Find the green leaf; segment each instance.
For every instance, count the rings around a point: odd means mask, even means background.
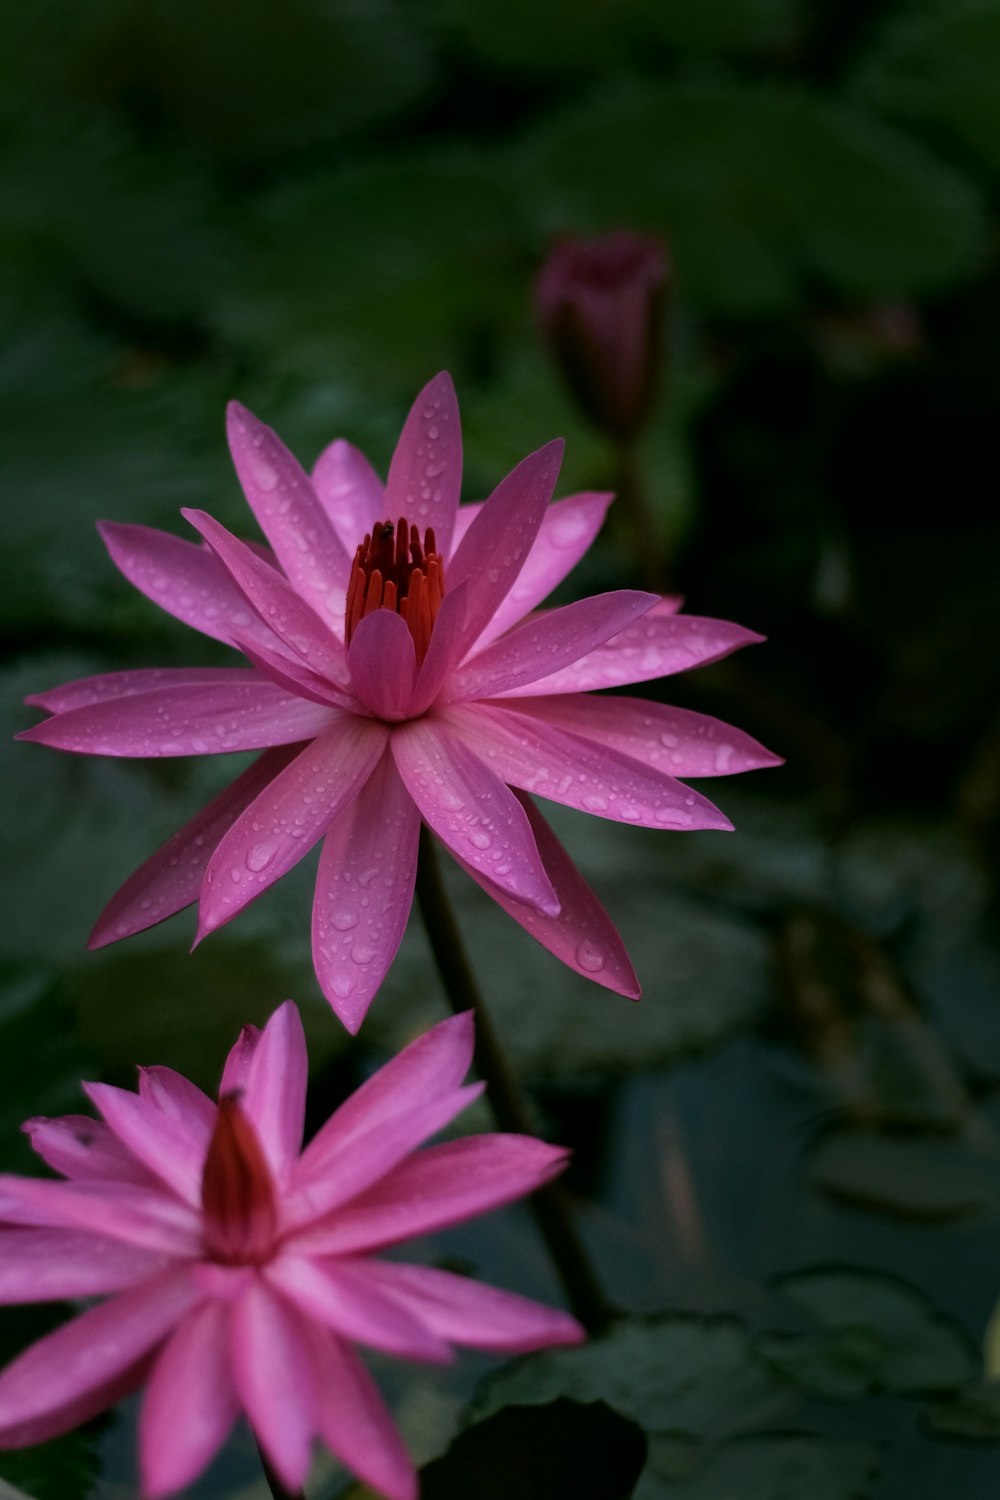
[[[938,1402],[924,1414],[925,1426],[933,1436],[967,1443],[1000,1444],[1000,1383],[980,1381],[971,1384],[957,1391],[950,1400]]]
[[[810,1170],[811,1181],[834,1196],[861,1207],[878,1210],[906,1219],[930,1221],[996,1214],[999,1198],[994,1161],[959,1142],[922,1137],[913,1139],[885,1136],[868,1129],[838,1131],[825,1137],[813,1153]]]
[[[636,1494],[636,1500],[759,1500],[800,1500],[874,1500],[879,1480],[879,1449],[875,1444],[855,1441],[840,1441],[808,1435],[764,1434],[729,1443],[707,1457],[690,1476],[675,1483],[655,1477],[645,1478]]]

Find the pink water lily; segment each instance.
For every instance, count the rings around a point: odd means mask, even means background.
[[[416,1149],[477,1097],[482,1085],[462,1085],[474,1048],[472,1014],[449,1018],[419,1038],[354,1092],[302,1150],[307,1057],[298,1011],[287,1001],[263,1028],[245,1027],[225,1066],[218,1104],[168,1067],[141,1069],[138,1093],[98,1084],[85,1086],[102,1119],[79,1116],[28,1121],[32,1146],[66,1181],[0,1176],[0,1303],[112,1295],[29,1348],[0,1375],[0,1449],[31,1445],[67,1431],[145,1384],[139,1429],[142,1488],[148,1498],[168,1495],[192,1481],[211,1460],[242,1411],[283,1485],[296,1492],[304,1481],[317,1435],[350,1469],[391,1500],[413,1500],[417,1478],[393,1421],[354,1344],[421,1361],[448,1362],[454,1344],[512,1353],[580,1340],[583,1331],[570,1315],[431,1266],[377,1259],[376,1252],[520,1198],[562,1170],[565,1151],[526,1136],[486,1134]]]
[[[243,653],[249,667],[123,671],[72,682],[27,700],[52,714],[21,737],[77,753],[151,757],[263,749],[264,755],[133,874],[105,909],[89,941],[92,948],[138,932],[199,900],[198,939],[233,918],[323,839],[313,913],[313,955],[320,985],[346,1027],[356,1031],[398,948],[412,903],[421,820],[497,903],[565,964],[612,990],[637,998],[639,986],[618,932],[536,809],[529,793],[612,819],[664,829],[729,829],[729,820],[705,798],[677,780],[772,765],[777,759],[746,735],[704,715],[631,698],[594,696],[593,690],[643,681],[711,662],[760,637],[729,622],[679,615],[675,601],[621,589],[550,610],[536,609],[591,545],[612,497],[588,492],[551,503],[562,447],[554,441],[523,460],[483,503],[459,506],[462,441],[451,378],[441,374],[424,389],[408,416],[384,487],[360,452],[342,440],[323,451],[310,478],[273,433],[237,404],[229,410],[229,439],[238,476],[271,550],[240,541],[202,511],[185,511],[200,544],[140,526],[105,523],[100,529],[113,559],[128,579],[166,611]]]

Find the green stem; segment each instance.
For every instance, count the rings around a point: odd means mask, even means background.
[[[628,526],[635,568],[644,588],[663,595],[669,591],[668,569],[661,545],[655,518],[649,505],[639,466],[633,449],[623,441],[615,447],[614,486],[617,500]]]
[[[416,891],[435,961],[450,1005],[455,1013],[473,1009],[476,1029],[475,1064],[486,1084],[487,1095],[499,1127],[506,1132],[535,1134],[527,1105],[476,984],[444,885],[432,834],[422,827]],[[592,1335],[605,1328],[614,1315],[577,1231],[568,1195],[562,1184],[553,1180],[535,1191],[529,1204],[574,1314]]]

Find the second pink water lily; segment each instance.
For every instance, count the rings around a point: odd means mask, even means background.
[[[710,801],[678,780],[773,765],[777,759],[744,733],[698,713],[595,691],[648,680],[711,662],[760,637],[729,622],[686,616],[653,594],[622,589],[545,611],[537,608],[591,546],[612,497],[589,492],[551,503],[563,447],[556,441],[525,458],[482,503],[459,506],[462,462],[459,414],[450,377],[441,374],[426,387],[410,410],[384,485],[361,453],[344,440],[332,443],[309,476],[271,430],[233,403],[227,427],[235,468],[269,547],[242,542],[202,511],[183,512],[201,539],[196,543],[138,525],[104,523],[100,530],[113,560],[130,581],[165,610],[244,655],[244,667],[121,671],[73,682],[28,699],[52,715],[21,737],[80,754],[151,757],[263,750],[264,754],[130,877],[103,913],[90,939],[93,948],[140,931],[199,901],[199,939],[234,917],[323,839],[313,913],[313,955],[320,985],[346,1027],[356,1031],[398,948],[412,904],[421,821],[502,908],[568,966],[612,990],[637,998],[639,985],[617,930],[534,806],[534,795],[607,818],[663,829],[728,829],[732,824]]]

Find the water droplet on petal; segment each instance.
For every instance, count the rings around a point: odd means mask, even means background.
[[[348,931],[356,926],[358,921],[357,913],[347,907],[334,913],[331,919],[333,927],[341,932]]]
[[[578,944],[575,951],[576,960],[582,970],[593,973],[597,973],[605,967],[606,957],[605,951],[588,939],[583,939]]]

